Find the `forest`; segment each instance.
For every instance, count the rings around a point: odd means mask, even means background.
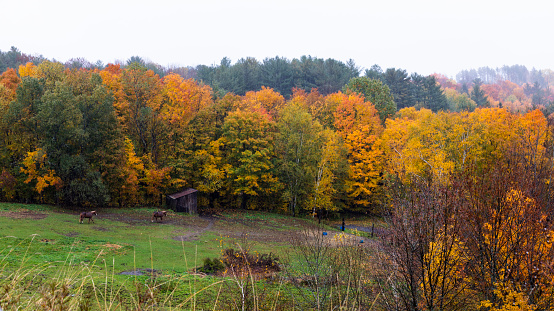
[[[524,148],[539,152],[550,139],[547,118],[553,106],[554,94],[550,90],[554,77],[551,70],[528,70],[523,66],[463,71],[457,76],[461,83],[437,74],[426,77],[393,67],[384,71],[376,64],[362,74],[352,60],[346,63],[303,56],[292,61],[277,57],[259,62],[252,58],[242,59],[232,65],[226,57],[219,65],[168,69],[133,56],[124,64],[93,65],[82,59],[73,59],[64,64],[24,54],[13,48],[7,52],[0,52],[1,135],[0,158],[2,191],[0,197],[4,201],[59,204],[69,206],[117,206],[158,205],[165,194],[188,187],[200,190],[200,206],[266,210],[297,214],[357,212],[379,215],[388,212],[390,201],[389,184],[401,176],[418,176],[427,180],[440,179],[465,169],[470,162],[480,166],[504,157],[511,148],[522,148],[520,140],[530,131],[538,132],[533,145]]]
[[[529,69],[519,65],[461,71],[454,80],[438,74],[423,76],[394,68],[383,70],[376,65],[362,72],[354,63],[305,56],[291,60],[277,57],[260,61],[248,57],[233,64],[226,58],[218,65],[168,69],[135,57],[123,63],[105,65],[77,59],[64,63],[26,55],[15,49],[0,53],[0,180],[2,201],[55,204],[66,206],[158,206],[165,194],[188,187],[199,190],[199,208],[263,210],[294,215],[336,215],[349,212],[388,217],[391,224],[386,246],[385,271],[398,271],[383,282],[391,285],[382,291],[389,310],[460,310],[469,305],[490,310],[510,310],[506,306],[516,306],[518,310],[548,310],[554,308],[553,224],[554,129],[551,114],[554,104],[554,71]]]

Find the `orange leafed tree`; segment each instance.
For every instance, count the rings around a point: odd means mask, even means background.
[[[272,89],[262,86],[261,90],[256,92],[252,91],[247,92],[242,98],[242,100],[237,108],[245,110],[255,111],[259,111],[262,113],[268,114],[275,118],[276,112],[284,106],[285,100],[283,96]]]
[[[164,145],[159,148],[173,149],[164,151],[168,157],[173,157],[178,150],[174,150],[182,140],[190,121],[202,110],[213,104],[211,89],[208,85],[201,85],[192,79],[185,80],[180,76],[176,74],[169,74],[163,78],[163,106],[161,107],[159,116],[163,127]]]
[[[352,201],[351,205],[353,209],[362,210],[366,211],[372,206],[381,176],[384,162],[383,153],[379,142],[383,129],[379,115],[374,106],[370,102],[365,102],[363,98],[356,94],[351,94],[347,95],[340,92],[326,96],[326,100],[337,104],[334,113],[334,123],[335,127],[343,139],[348,152],[347,157],[350,169],[349,176],[346,184],[348,195]]]
[[[308,93],[302,89],[294,88],[293,91],[292,97],[290,101],[292,103],[297,103],[305,107],[312,116],[317,120],[325,127],[330,128],[334,128],[334,119],[333,114],[337,105],[338,105],[337,101],[333,99],[333,97],[328,96],[326,97],[320,94],[317,89],[313,89]]]
[[[144,176],[142,182],[146,185],[145,189],[146,195],[146,203],[155,205],[162,204],[161,199],[164,192],[165,187],[169,181],[169,173],[171,169],[170,167],[164,167],[160,168],[152,163],[151,161],[147,161],[147,165],[144,171]]]
[[[16,91],[17,87],[21,81],[14,69],[9,68],[0,75],[0,117],[2,114],[1,110],[7,109],[10,103],[15,99],[16,95]]]
[[[185,126],[196,113],[209,105],[213,102],[211,94],[211,88],[206,85],[201,85],[192,79],[185,80],[179,75],[171,73],[163,78],[164,90],[164,94],[167,99],[167,103],[164,108],[163,113],[163,118],[171,125]]]
[[[457,90],[461,88],[461,85],[455,81],[441,74],[440,74],[435,73],[431,75],[434,76],[436,80],[441,86],[442,88],[446,89],[450,89]]]
[[[1,84],[9,90],[10,93],[14,98],[17,87],[21,81],[21,80],[17,75],[16,71],[12,68],[8,68],[7,70],[0,75],[0,84]]]
[[[113,92],[115,100],[114,106],[119,123],[124,135],[130,138],[136,147],[139,156],[148,155],[152,157],[152,161],[157,164],[159,159],[164,157],[160,148],[164,145],[163,141],[164,137],[164,126],[160,115],[163,104],[163,87],[162,80],[151,70],[146,70],[146,68],[132,67],[123,70],[117,65],[110,65],[100,73],[104,84]]]

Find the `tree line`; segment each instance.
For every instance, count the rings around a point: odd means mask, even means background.
[[[525,88],[509,81],[488,85],[476,80],[471,88],[439,75],[423,76],[392,68],[383,71],[377,65],[365,71],[364,76],[349,77],[339,90],[325,93],[314,87],[292,87],[288,96],[262,85],[259,90],[236,94],[175,73],[158,74],[139,58],[131,58],[126,66],[112,64],[96,67],[73,67],[53,61],[41,60],[37,65],[13,48],[1,57],[28,62],[4,71],[0,77],[0,89],[2,141],[0,148],[2,199],[10,201],[56,203],[68,205],[89,205],[130,206],[140,204],[160,204],[163,195],[189,186],[201,191],[201,205],[215,207],[235,207],[281,211],[293,214],[326,212],[353,211],[381,214],[387,211],[388,159],[395,158],[398,147],[387,151],[383,142],[395,123],[409,112],[416,111],[445,116],[452,121],[460,114],[484,114],[478,109],[502,109],[513,115],[537,109],[546,117],[552,102],[552,94],[545,91],[539,104]],[[298,63],[317,63],[325,65],[326,61],[307,57]],[[475,127],[479,121],[473,119],[464,126]],[[351,63],[337,68],[347,68],[350,73],[355,66]],[[420,148],[429,147],[429,142],[420,142]],[[217,72],[219,67],[214,66],[207,71]]]
[[[161,77],[171,73],[177,73],[185,79],[193,79],[203,84],[209,85],[218,97],[228,93],[243,95],[250,91],[259,91],[264,86],[272,89],[289,99],[294,88],[309,92],[314,88],[324,95],[340,91],[351,78],[366,77],[380,80],[388,86],[393,96],[398,109],[409,107],[425,107],[434,111],[447,110],[453,111],[475,107],[507,105],[511,110],[520,112],[538,108],[549,114],[552,109],[554,98],[551,87],[554,83],[554,72],[549,69],[537,70],[533,67],[530,71],[524,65],[503,66],[499,68],[481,67],[477,69],[463,70],[456,75],[456,80],[437,74],[423,76],[416,73],[409,74],[406,70],[395,68],[382,69],[377,64],[364,70],[355,64],[354,60],[350,60],[346,63],[332,59],[324,59],[308,56],[304,56],[290,60],[283,57],[266,58],[261,61],[251,57],[242,58],[233,64],[229,58],[223,58],[219,64],[181,67],[165,67],[135,55],[127,60],[114,62],[124,68],[133,63],[137,63]],[[38,65],[47,59],[42,56],[30,56],[13,47],[7,52],[0,51],[0,72],[31,62]],[[105,69],[106,65],[99,61],[94,63],[82,58],[72,58],[63,64],[66,69]],[[459,93],[465,93],[472,102],[460,97],[445,99],[436,82],[444,89],[454,88]],[[502,94],[493,88],[504,88]],[[481,90],[481,85],[488,89]]]

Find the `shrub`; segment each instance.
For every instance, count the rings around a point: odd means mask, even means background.
[[[279,260],[277,256],[272,253],[263,254],[255,253],[253,254],[247,250],[243,250],[237,251],[231,248],[224,250],[222,261],[226,267],[236,270],[243,270],[247,268],[250,269],[251,273],[258,273],[279,272],[280,268],[278,262]]]
[[[203,266],[197,270],[201,272],[208,274],[215,274],[225,269],[225,267],[223,263],[220,259],[216,258],[211,259],[206,257],[203,261]]]

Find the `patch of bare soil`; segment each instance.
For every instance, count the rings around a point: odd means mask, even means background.
[[[5,217],[17,219],[29,219],[38,220],[46,218],[49,214],[42,213],[35,211],[25,210],[22,210],[18,211],[0,211],[0,217]]]
[[[183,225],[190,231],[180,234],[177,230],[176,234],[171,238],[178,241],[192,241],[197,240],[204,232],[209,231],[226,238],[237,239],[245,239],[252,242],[273,243],[282,243],[288,241],[288,236],[287,232],[294,231],[295,225],[299,228],[303,227],[304,221],[300,219],[289,221],[282,225],[275,222],[274,218],[270,220],[260,219],[250,219],[233,216],[229,217],[220,215],[216,216],[201,216],[194,218],[194,222],[190,222],[190,217],[188,217],[189,222]],[[284,224],[287,228],[286,230],[282,229]]]
[[[190,217],[185,217],[181,215],[175,213],[171,211],[168,211],[168,215],[160,219],[152,221],[152,213],[147,211],[141,211],[133,212],[123,211],[116,209],[99,209],[97,211],[98,215],[93,219],[100,220],[104,219],[121,222],[136,226],[137,225],[142,225],[146,226],[155,225],[182,225],[187,226],[189,225]]]
[[[80,235],[80,233],[78,232],[76,232],[72,231],[74,232],[69,232],[62,234],[68,237],[75,237]]]
[[[94,226],[93,229],[98,231],[105,232],[112,231],[108,228],[99,226]]]
[[[267,243],[285,243],[289,241],[290,233],[302,228],[306,225],[306,221],[301,219],[289,219],[281,224],[276,224],[274,220],[272,221],[261,219],[235,218],[228,218],[222,217],[216,222],[215,229],[222,236],[235,239],[245,239],[249,241]]]
[[[200,235],[206,231],[212,229],[212,228],[214,224],[215,220],[213,217],[207,218],[203,217],[203,219],[209,219],[209,221],[208,225],[202,228],[186,234],[184,235],[178,235],[171,238],[177,241],[190,241],[197,240],[199,235]]]
[[[114,249],[117,249],[115,250],[122,248],[123,246],[117,244],[113,244],[107,243],[108,244],[104,244],[103,246]]]

